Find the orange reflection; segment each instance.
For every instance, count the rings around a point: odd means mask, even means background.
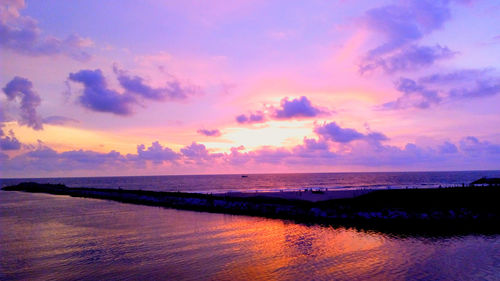
[[[238,272],[242,280],[260,279],[264,276],[272,280],[287,279],[286,275],[293,271],[294,275],[289,277],[297,280],[314,278],[311,273],[319,274],[325,277],[336,277],[349,275],[356,276],[363,276],[375,267],[385,264],[390,257],[386,255],[379,249],[386,242],[382,235],[364,233],[349,229],[336,229],[319,226],[307,226],[279,220],[265,219],[255,219],[259,222],[236,219],[227,225],[230,230],[220,234],[228,244],[234,244],[232,251],[246,251],[244,256],[252,258],[236,259],[229,263],[219,277],[221,278],[229,272]],[[298,271],[308,275],[297,276]],[[295,268],[304,270],[289,270]]]

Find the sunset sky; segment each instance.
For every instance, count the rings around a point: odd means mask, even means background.
[[[303,172],[474,170],[500,168],[500,1],[432,0],[380,1],[353,0],[323,1],[194,1],[131,1],[127,0],[47,1],[1,0],[0,11],[0,177],[25,177]]]

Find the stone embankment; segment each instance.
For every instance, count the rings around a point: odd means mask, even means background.
[[[305,200],[288,199],[269,197],[264,193],[257,193],[250,196],[238,196],[229,194],[208,194],[173,192],[162,192],[135,190],[83,188],[69,188],[63,185],[28,183],[23,183],[15,186],[4,187],[3,190],[53,194],[79,197],[105,199],[114,201],[179,209],[259,216],[313,222],[381,227],[401,228],[416,227],[463,228],[471,230],[488,229],[495,229],[499,227],[500,217],[500,205],[496,203],[500,197],[500,188],[446,188],[438,189],[384,190],[375,191],[352,198],[345,198],[313,202]]]

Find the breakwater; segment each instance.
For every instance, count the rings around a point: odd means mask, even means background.
[[[229,194],[208,194],[173,192],[162,192],[135,190],[83,188],[69,188],[63,185],[28,183],[22,183],[17,185],[1,188],[8,191],[19,191],[111,200],[121,202],[189,210],[270,217],[310,222],[337,224],[403,229],[422,228],[429,229],[433,228],[478,231],[485,230],[498,232],[500,217],[500,206],[496,203],[500,197],[500,191],[499,187],[422,189],[392,190],[379,190],[351,198],[345,198],[313,202],[304,200],[270,197],[263,193],[256,193],[249,196],[240,196]]]

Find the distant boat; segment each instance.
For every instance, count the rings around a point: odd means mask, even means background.
[[[242,178],[248,178],[248,175],[241,175]]]

